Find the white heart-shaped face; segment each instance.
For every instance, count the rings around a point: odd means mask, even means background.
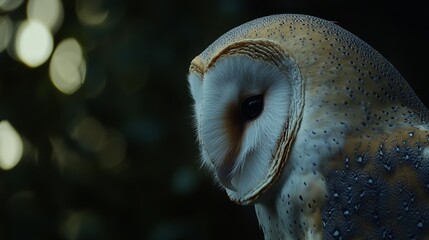
[[[202,77],[197,74],[191,72],[188,79],[190,84],[191,93],[195,101],[195,116],[203,163],[212,170],[216,178],[226,190],[231,200],[244,204],[254,200],[255,196],[266,187],[279,170],[275,158],[284,129],[286,125],[293,99],[293,90],[292,79],[297,78],[297,73],[290,71],[286,73],[277,66],[271,63],[244,55],[227,55],[217,60]]]

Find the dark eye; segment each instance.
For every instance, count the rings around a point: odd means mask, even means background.
[[[262,112],[264,103],[263,102],[263,94],[258,94],[260,95],[256,95],[250,96],[246,98],[241,102],[240,107],[241,114],[243,118],[247,121],[250,121],[258,117],[261,113]]]

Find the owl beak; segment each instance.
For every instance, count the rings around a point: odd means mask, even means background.
[[[228,189],[235,192],[238,190],[232,185],[232,173],[231,175],[232,169],[233,168],[223,165],[220,166],[216,167],[216,173],[218,178],[223,186]]]

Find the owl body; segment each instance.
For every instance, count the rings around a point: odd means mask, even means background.
[[[429,140],[428,111],[396,69],[377,52],[357,37],[331,22],[305,15],[274,15],[249,22],[223,35],[192,61],[188,80],[193,98],[197,132],[203,164],[212,172],[231,200],[240,204],[254,204],[259,223],[266,239],[420,239],[429,236]]]

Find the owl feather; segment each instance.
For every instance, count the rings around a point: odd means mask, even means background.
[[[266,239],[429,239],[429,136],[428,111],[398,71],[379,53],[359,38],[332,22],[305,15],[284,14],[264,17],[244,24],[224,34],[192,61],[188,80],[194,103],[195,120],[202,161],[214,175],[231,200],[242,205],[253,204]]]

